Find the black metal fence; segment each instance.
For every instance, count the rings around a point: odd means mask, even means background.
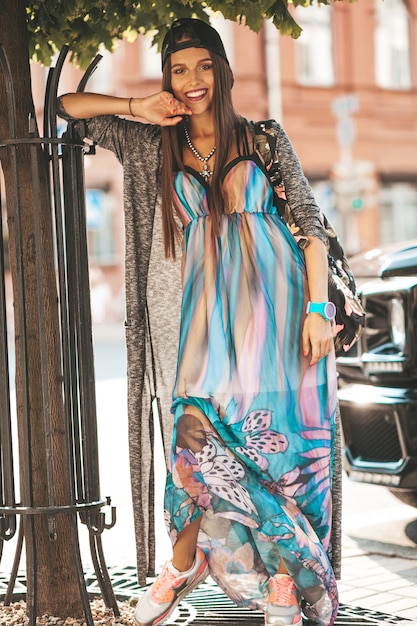
[[[17,535],[17,544],[14,562],[6,594],[2,598],[6,605],[11,603],[22,552],[23,541],[27,542],[32,557],[27,565],[28,586],[27,601],[30,626],[36,626],[37,601],[35,579],[37,569],[33,516],[47,516],[50,540],[55,540],[57,515],[68,515],[71,522],[71,544],[87,626],[93,625],[79,547],[78,518],[88,527],[92,562],[104,602],[118,615],[118,608],[104,558],[101,537],[105,528],[111,528],[115,522],[115,509],[111,507],[111,519],[108,523],[102,510],[111,501],[100,497],[94,368],[91,321],[83,164],[84,153],[88,148],[79,137],[71,123],[62,137],[58,137],[56,100],[59,78],[69,49],[63,49],[54,68],[50,70],[45,95],[43,138],[35,136],[35,120],[29,120],[28,138],[17,138],[15,97],[9,63],[4,50],[0,44],[0,70],[5,75],[9,137],[0,141],[0,147],[7,147],[10,155],[14,190],[14,207],[18,285],[14,286],[17,297],[14,306],[19,308],[19,329],[24,398],[22,412],[23,454],[19,455],[19,468],[14,465],[13,417],[11,409],[11,393],[6,302],[5,271],[2,223],[0,218],[0,564],[4,543]],[[54,231],[55,260],[59,297],[61,356],[63,377],[63,393],[69,463],[67,469],[70,480],[71,502],[65,506],[57,506],[55,477],[52,463],[47,464],[47,506],[33,506],[32,461],[30,446],[31,415],[27,390],[28,341],[25,312],[25,295],[20,192],[23,176],[31,176],[34,189],[33,206],[35,222],[36,272],[42,271],[39,177],[36,155],[40,144],[47,160]],[[52,458],[52,436],[48,397],[48,363],[43,339],[45,335],[44,296],[42,289],[38,289],[39,327],[42,386],[44,397],[45,444],[47,460]],[[15,473],[23,475],[27,481],[25,493],[29,494],[29,507],[16,501]],[[31,152],[31,173],[19,171],[18,149],[23,143]],[[77,91],[83,91],[86,83],[101,57],[97,57],[85,73]],[[26,522],[23,534],[23,515]],[[2,206],[0,197],[0,217]]]

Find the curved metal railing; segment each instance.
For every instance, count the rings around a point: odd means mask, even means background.
[[[21,436],[23,453],[19,459],[19,474],[24,476],[27,499],[24,506],[16,501],[12,416],[10,398],[9,354],[6,308],[5,270],[0,196],[0,392],[2,399],[0,410],[0,562],[4,543],[16,535],[18,517],[20,524],[14,561],[4,602],[8,605],[12,600],[24,541],[28,544],[27,575],[28,582],[27,603],[30,626],[36,625],[36,570],[37,566],[34,523],[35,515],[47,516],[50,540],[56,539],[56,515],[68,515],[71,522],[71,544],[87,626],[93,624],[80,553],[77,515],[89,531],[91,557],[99,586],[106,605],[119,613],[106,565],[101,542],[102,532],[116,523],[115,508],[111,507],[111,521],[107,522],[102,508],[111,504],[109,498],[101,499],[100,494],[94,367],[90,303],[83,160],[87,148],[71,121],[62,137],[58,137],[57,110],[57,92],[59,80],[68,51],[67,47],[61,51],[55,67],[50,70],[46,88],[44,108],[44,137],[36,136],[34,119],[29,119],[28,137],[17,137],[15,97],[10,67],[4,49],[0,44],[0,69],[5,77],[9,137],[0,141],[0,147],[8,148],[14,193],[15,241],[18,283],[15,287],[16,301],[15,306],[19,307],[19,344],[23,395]],[[53,437],[49,397],[46,334],[44,310],[45,294],[42,288],[42,260],[40,188],[37,154],[40,145],[47,160],[54,231],[55,258],[59,295],[61,359],[68,459],[68,472],[71,502],[63,507],[57,504],[53,456]],[[34,506],[30,442],[31,416],[29,402],[28,371],[28,336],[26,324],[25,279],[23,261],[20,185],[23,176],[32,176],[36,271],[39,280],[38,299],[42,389],[44,402],[47,506]],[[31,172],[19,172],[18,149],[23,144],[29,147],[31,158]],[[101,57],[97,56],[86,71],[77,90],[82,91]],[[24,515],[27,523],[21,523]]]

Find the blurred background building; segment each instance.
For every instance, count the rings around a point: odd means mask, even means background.
[[[346,250],[350,254],[387,243],[417,238],[417,0],[360,0],[356,3],[336,2],[328,6],[295,9],[296,19],[304,30],[298,41],[281,35],[268,23],[258,35],[245,27],[217,18],[212,21],[223,37],[235,78],[234,101],[239,112],[251,119],[275,118],[283,124],[292,141],[320,204],[338,231]],[[91,275],[93,321],[97,323],[124,320],[123,223],[121,168],[112,154],[98,149],[96,156],[86,156],[87,213]],[[143,96],[160,90],[160,57],[148,38],[141,36],[134,43],[120,42],[113,54],[103,51],[103,57],[86,90],[121,96]],[[47,69],[33,64],[33,85],[35,102],[41,117]],[[74,90],[83,73],[67,64],[60,85],[60,94]]]

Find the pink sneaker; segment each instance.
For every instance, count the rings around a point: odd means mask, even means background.
[[[155,581],[140,598],[136,607],[134,615],[135,624],[138,626],[155,626],[161,623],[168,617],[183,598],[208,576],[209,571],[207,561],[204,554],[198,547],[194,564],[191,569],[186,572],[179,572],[175,569],[170,560],[165,564],[160,575]]]
[[[290,576],[286,575],[277,575],[269,579],[269,594],[267,608],[265,615],[265,626],[302,626],[302,619],[298,593],[297,588]]]

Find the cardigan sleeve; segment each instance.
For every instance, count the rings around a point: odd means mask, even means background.
[[[279,123],[273,121],[273,127],[277,138],[276,149],[287,200],[291,209],[292,215],[296,224],[305,237],[314,236],[323,241],[327,246],[328,238],[321,217],[321,212],[307,179],[304,174],[298,157],[285,131]]]
[[[122,165],[128,160],[130,155],[139,149],[146,153],[155,141],[159,139],[160,129],[158,126],[125,119],[115,115],[105,115],[87,119],[77,119],[72,117],[66,112],[62,102],[62,97],[58,97],[57,114],[66,121],[74,123],[77,131],[82,138],[87,138],[103,148],[113,152]]]

